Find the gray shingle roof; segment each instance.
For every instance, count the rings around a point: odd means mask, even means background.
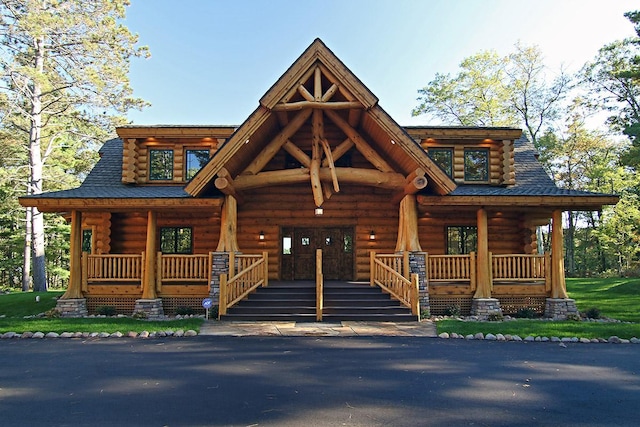
[[[28,197],[39,198],[89,198],[93,199],[108,198],[138,198],[142,199],[151,198],[186,198],[191,196],[183,190],[183,186],[146,186],[126,185],[122,183],[122,167],[123,145],[121,139],[116,138],[105,142],[99,151],[101,157],[79,188],[50,192]]]
[[[508,186],[464,185],[460,185],[449,195],[456,196],[588,196],[603,196],[603,194],[599,193],[559,188],[549,176],[540,163],[537,158],[537,153],[533,144],[524,135],[520,139],[516,140],[514,144],[516,184]]]

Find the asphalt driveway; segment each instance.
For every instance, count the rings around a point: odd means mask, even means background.
[[[599,425],[637,425],[640,404],[639,345],[569,344],[564,347],[554,343],[495,342],[406,337],[254,337],[200,336],[191,338],[135,339],[14,339],[0,341],[0,426],[70,425],[113,426],[188,426],[213,425],[264,426],[419,426],[484,425],[493,426],[546,425],[594,426]]]

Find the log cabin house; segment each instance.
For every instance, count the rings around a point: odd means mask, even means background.
[[[481,316],[528,307],[552,317],[562,317],[576,308],[566,294],[563,261],[562,212],[568,210],[600,210],[603,205],[617,203],[617,196],[558,188],[543,169],[532,145],[517,128],[399,126],[380,106],[376,97],[321,41],[316,39],[259,101],[257,109],[239,126],[125,126],[117,129],[118,138],[106,142],[100,150],[100,160],[79,188],[20,198],[21,205],[64,214],[71,223],[70,283],[57,307],[67,316],[83,315],[101,305],[112,305],[125,314],[140,310],[152,317],[171,313],[181,306],[197,307],[208,297],[224,316],[259,288],[267,289],[280,283],[311,283],[313,294],[312,320],[326,319],[325,282],[338,281],[382,289],[417,319],[422,310],[441,315],[450,305]],[[546,254],[539,252],[536,228],[552,223],[552,251]]]

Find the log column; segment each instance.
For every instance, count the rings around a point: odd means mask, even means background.
[[[401,252],[405,251],[412,252],[418,252],[422,251],[419,240],[418,231],[418,215],[417,204],[415,195],[406,195],[400,203],[398,234],[395,252]]]
[[[164,317],[162,299],[157,297],[156,290],[156,283],[157,251],[156,247],[157,233],[157,213],[154,211],[148,211],[145,261],[142,285],[142,295],[141,299],[136,300],[134,313],[144,313],[149,319],[156,319]]]
[[[58,301],[56,307],[60,312],[62,317],[82,317],[87,315],[86,300],[83,295],[82,290],[82,271],[81,267],[82,245],[82,215],[80,211],[74,210],[71,213],[70,259],[70,275],[68,287],[66,291]]]
[[[502,313],[499,301],[491,296],[492,284],[490,254],[488,248],[488,216],[485,208],[480,208],[477,212],[477,265],[476,269],[477,287],[472,301],[471,314],[485,318],[491,315],[501,315]]]
[[[566,319],[568,315],[578,315],[578,311],[574,300],[569,298],[566,289],[566,285],[564,265],[564,251],[562,221],[562,210],[556,210],[552,212],[551,261],[551,297],[546,299],[545,312],[545,317],[561,320]]]
[[[239,252],[237,241],[237,202],[234,196],[230,195],[226,195],[224,204],[222,208],[221,217],[220,237],[216,252]]]

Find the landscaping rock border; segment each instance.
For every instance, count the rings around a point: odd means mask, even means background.
[[[190,337],[199,335],[195,330],[176,330],[155,331],[153,332],[143,331],[139,333],[134,331],[130,331],[124,335],[120,330],[113,333],[101,332],[64,332],[59,334],[55,332],[50,332],[46,333],[39,331],[34,333],[29,331],[21,333],[11,332],[6,332],[0,335],[0,339],[42,339],[47,338],[51,339],[60,338],[79,338],[83,339],[98,338],[139,338],[143,339],[148,338],[175,337]]]
[[[524,338],[517,335],[504,335],[499,333],[494,335],[490,333],[486,334],[480,333],[464,335],[455,333],[442,332],[437,336],[441,339],[455,339],[476,340],[499,341],[538,342],[550,342],[559,343],[566,346],[566,343],[597,343],[630,344],[640,344],[640,339],[634,337],[630,339],[622,339],[616,336],[612,336],[607,339],[603,338],[591,338],[565,337],[561,338],[553,336],[553,337],[528,336]]]

